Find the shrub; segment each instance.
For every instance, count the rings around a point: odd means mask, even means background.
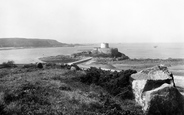
[[[98,69],[94,67],[90,67],[90,68],[86,70],[86,75],[81,77],[81,82],[85,83],[90,85],[90,84],[94,83],[94,84],[98,83],[99,79],[101,75],[101,69]]]
[[[37,65],[37,69],[38,68],[42,69],[43,68],[43,64],[42,63],[38,63]]]
[[[119,72],[115,71],[116,72],[106,71],[92,67],[86,70],[86,75],[81,77],[80,78],[83,83],[95,85],[99,86],[106,90],[111,95],[110,97],[104,96],[106,97],[102,96],[102,97],[106,98],[102,106],[95,105],[91,106],[91,109],[93,109],[97,111],[96,113],[108,115],[143,115],[143,112],[141,106],[137,105],[135,101],[131,99],[135,98],[134,97],[132,89],[131,84],[129,81],[129,78],[131,74],[136,73],[136,71],[134,70],[123,70]],[[97,109],[97,110],[93,108],[100,108],[100,110]],[[111,98],[114,96],[115,96],[115,98]]]
[[[100,85],[98,86],[100,86],[107,90],[109,93],[115,96],[117,96],[117,95],[121,97],[121,99],[131,99],[133,98],[133,94],[130,82],[129,83],[129,78],[131,74],[136,73],[136,71],[134,70],[129,70],[118,72],[105,71],[100,69],[94,68],[96,67],[92,67],[86,70],[86,75],[81,77],[80,76],[81,82],[91,85],[90,84]]]
[[[9,62],[4,62],[2,63],[2,67],[7,68],[16,67],[16,64],[15,66],[14,61],[7,61]]]

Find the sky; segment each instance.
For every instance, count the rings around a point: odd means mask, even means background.
[[[143,43],[147,42],[152,43],[163,42],[161,43],[180,42],[178,43],[184,42],[184,0],[0,0],[0,38],[14,38],[12,37],[27,38],[54,39],[60,42],[69,43],[98,43],[102,42],[117,43]]]

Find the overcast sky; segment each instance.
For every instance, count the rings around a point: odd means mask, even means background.
[[[88,43],[111,42],[117,43],[132,42],[184,42],[184,0],[0,0],[0,38],[9,37],[39,38],[46,39],[55,39],[61,42],[72,43]]]

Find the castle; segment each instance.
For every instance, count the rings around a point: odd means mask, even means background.
[[[118,54],[119,52],[118,53],[118,48],[110,48],[108,43],[102,43],[101,42],[100,47],[96,47],[92,50],[92,54],[110,54],[110,55],[114,54]]]
[[[101,43],[101,48],[109,48],[109,44],[107,43]]]

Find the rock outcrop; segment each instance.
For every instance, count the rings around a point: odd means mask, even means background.
[[[143,111],[147,114],[145,115],[184,115],[184,101],[183,97],[180,93],[175,86],[174,81],[174,79],[172,75],[165,66],[161,65],[159,66],[155,66],[155,67],[140,71],[140,72],[131,75],[132,88],[134,93],[135,99],[142,107]]]

